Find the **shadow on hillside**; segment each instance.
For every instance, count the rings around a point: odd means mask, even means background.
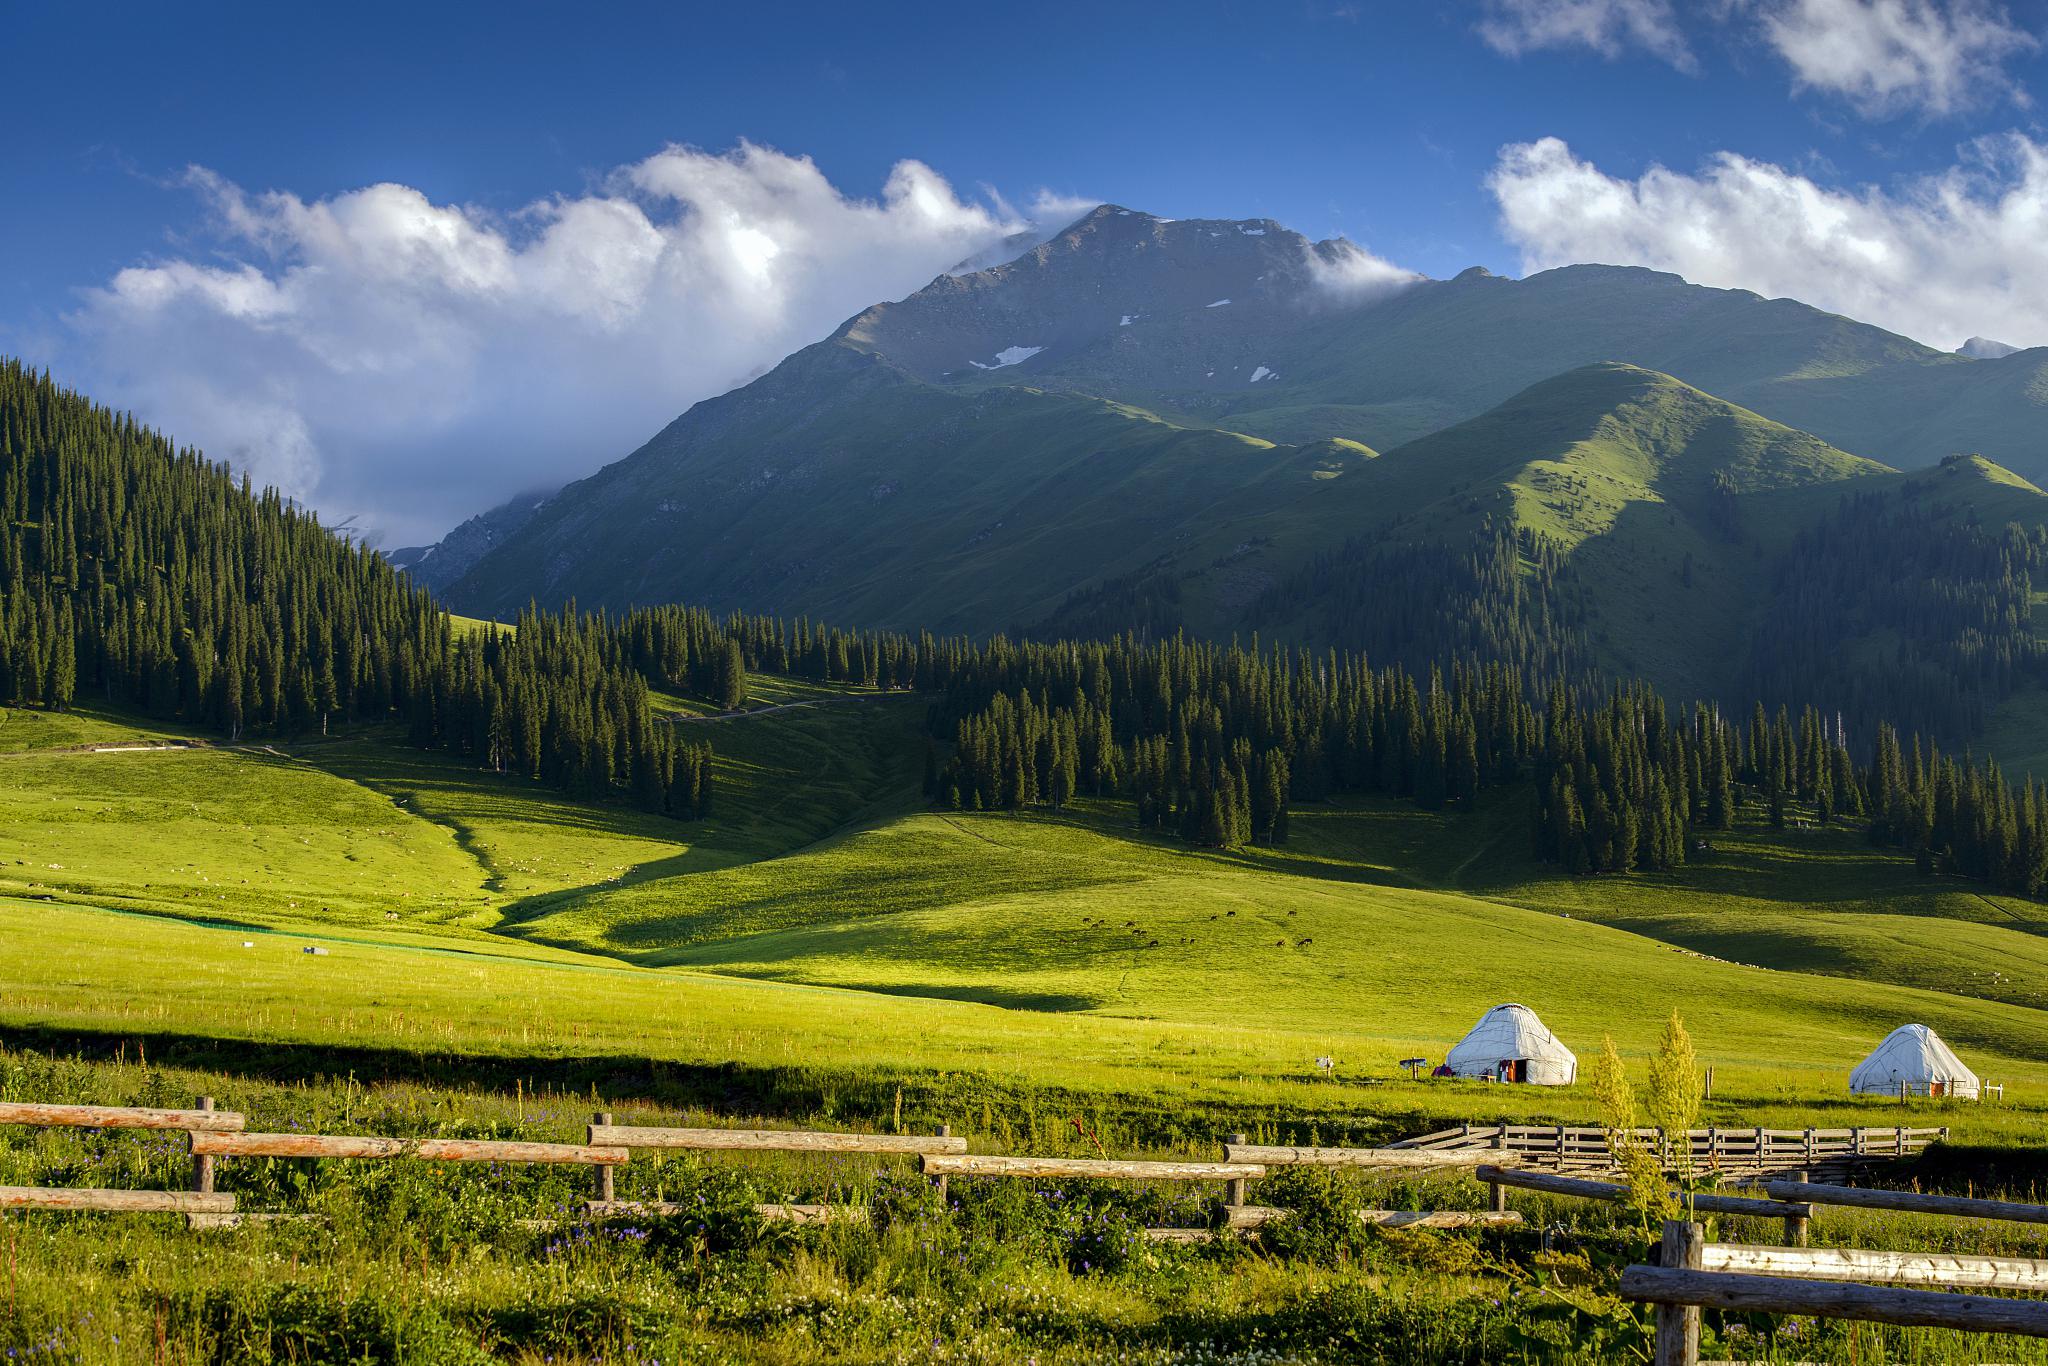
[[[1073,993],[1009,991],[999,987],[963,985],[953,986],[917,983],[889,983],[833,982],[835,988],[887,995],[949,1000],[989,1005],[1007,1009],[1047,1013],[1072,1013],[1088,1011],[1104,1003],[1101,998]]]
[[[1197,1109],[1176,1096],[1088,1090],[1007,1080],[979,1073],[863,1065],[765,1067],[731,1063],[690,1063],[611,1054],[551,1058],[462,1054],[390,1048],[224,1040],[192,1034],[27,1026],[6,1030],[6,1049],[102,1063],[124,1058],[133,1066],[140,1050],[152,1068],[173,1068],[273,1083],[419,1084],[472,1093],[498,1092],[588,1097],[593,1109],[606,1100],[637,1099],[676,1110],[707,1109],[730,1119],[757,1117],[879,1128],[897,1119],[918,1129],[954,1122],[1025,1145],[1067,1136],[1067,1116],[1086,1114],[1095,1128],[1133,1145],[1164,1146],[1219,1141],[1224,1134],[1274,1123],[1270,1106],[1209,1098]],[[1370,1144],[1451,1122],[1420,1113],[1320,1118],[1314,1133],[1324,1142]]]
[[[1036,807],[1026,814],[1008,813],[1007,818],[1076,831],[1128,844],[1148,852],[1176,855],[1192,861],[1230,864],[1258,872],[1299,877],[1313,881],[1331,881],[1409,889],[1428,888],[1433,884],[1395,870],[1291,851],[1285,858],[1277,858],[1262,849],[1222,850],[1190,846],[1172,835],[1147,832],[1130,825],[1112,823],[1095,814]]]

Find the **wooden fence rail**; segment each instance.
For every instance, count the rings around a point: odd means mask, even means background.
[[[1662,1156],[1668,1169],[1683,1166],[1735,1175],[1755,1175],[1797,1169],[1841,1174],[1880,1161],[1906,1156],[1947,1135],[1941,1127],[1784,1129],[1712,1127],[1687,1131],[1682,1138],[1652,1127],[1632,1130],[1635,1139]],[[1395,1143],[1396,1150],[1444,1153],[1491,1151],[1500,1165],[1540,1166],[1555,1170],[1613,1170],[1614,1164],[1604,1129],[1582,1126],[1470,1125]]]
[[[764,1219],[798,1224],[843,1223],[866,1223],[872,1218],[868,1206],[774,1202],[755,1205],[756,1212]],[[587,1202],[584,1208],[589,1215],[600,1220],[635,1218],[687,1216],[701,1211],[702,1206],[688,1202],[613,1200]]]
[[[2034,1223],[2048,1223],[2048,1206],[1984,1199],[1785,1181],[1768,1182],[1765,1190],[1775,1198],[1804,1200],[1813,1203],[1891,1211]]]
[[[218,1157],[254,1157],[380,1159],[411,1158],[440,1161],[596,1165],[615,1165],[628,1161],[631,1153],[625,1148],[522,1141],[346,1136],[276,1133],[194,1133],[192,1149],[195,1154]]]
[[[921,1171],[930,1176],[957,1176],[1068,1178],[1109,1178],[1163,1180],[1230,1180],[1253,1179],[1267,1175],[1267,1168],[1259,1164],[1056,1158],[1018,1156],[956,1155],[923,1154],[920,1159]]]
[[[168,1191],[86,1188],[6,1187],[0,1187],[0,1209],[22,1209],[135,1213],[232,1213],[236,1204],[234,1195]]]
[[[1480,1181],[1560,1195],[1608,1201],[1626,1200],[1631,1192],[1627,1186],[1542,1173],[1482,1166],[1474,1173]],[[1783,1219],[1811,1219],[1811,1205],[1788,1201],[1673,1191],[1672,1197],[1702,1212]]]
[[[1880,1251],[1844,1248],[1810,1248],[1708,1243],[1702,1250],[1702,1269],[1817,1280],[1916,1285],[1960,1286],[2033,1291],[2048,1289],[2048,1260],[1959,1254]]]
[[[1478,1211],[1420,1211],[1361,1209],[1354,1212],[1361,1223],[1374,1227],[1448,1229],[1519,1224],[1523,1219],[1515,1212],[1498,1213]],[[1292,1210],[1243,1206],[1229,1208],[1223,1230],[1155,1227],[1145,1229],[1144,1234],[1150,1241],[1184,1243],[1212,1242],[1222,1235],[1242,1234],[1256,1237],[1260,1229],[1293,1216]]]
[[[236,1132],[245,1128],[245,1117],[239,1113],[201,1109],[188,1110],[82,1105],[0,1103],[0,1124],[51,1127],[78,1127],[162,1130],[194,1132]]]
[[[1226,1162],[1284,1166],[1299,1165],[1418,1169],[1473,1167],[1485,1164],[1516,1165],[1513,1153],[1487,1148],[1333,1148],[1232,1143],[1224,1145]]]
[[[1622,1273],[1619,1290],[1622,1298],[1657,1305],[1655,1366],[1697,1366],[1701,1306],[1738,1311],[1819,1316],[1987,1333],[2048,1337],[2048,1303],[2031,1301],[1706,1269],[1709,1255],[1700,1224],[1668,1220],[1664,1227],[1659,1266],[1630,1266]],[[1809,1264],[1817,1264],[1819,1256],[1802,1249],[1749,1249],[1749,1251],[1803,1255]]]
[[[841,1132],[640,1127],[594,1123],[589,1126],[587,1142],[592,1146],[636,1149],[822,1152],[872,1154],[965,1154],[967,1147],[966,1139],[940,1135],[887,1135]]]
[[[1971,1295],[1661,1267],[1631,1266],[1622,1272],[1620,1292],[1625,1299],[1709,1307],[1741,1311],[1857,1319],[1906,1326],[1938,1327],[1973,1332],[2048,1336],[2048,1303]]]

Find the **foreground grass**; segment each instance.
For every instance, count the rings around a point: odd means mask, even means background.
[[[104,1363],[305,1362],[852,1362],[956,1360],[997,1363],[1570,1362],[1642,1359],[1648,1315],[1613,1298],[1615,1272],[1649,1252],[1647,1230],[1607,1206],[1515,1197],[1526,1225],[1481,1233],[1377,1232],[1355,1222],[1352,1208],[1476,1208],[1483,1188],[1457,1173],[1412,1180],[1291,1171],[1256,1183],[1253,1198],[1295,1212],[1261,1241],[1161,1247],[1138,1236],[1144,1226],[1205,1227],[1218,1216],[1218,1189],[1101,1182],[954,1181],[946,1201],[896,1160],[756,1154],[642,1155],[617,1172],[620,1195],[678,1200],[690,1215],[599,1226],[579,1218],[588,1172],[407,1163],[221,1160],[216,1180],[248,1209],[314,1215],[313,1221],[194,1233],[172,1218],[20,1215],[0,1229],[8,1264],[0,1346],[21,1359]],[[243,1073],[90,1062],[0,1051],[0,1098],[159,1105],[210,1093],[261,1129],[573,1139],[594,1104],[638,1123],[750,1123],[750,1117],[630,1098],[338,1080],[282,1085]],[[2045,1361],[2043,1343],[1708,1314],[1708,1356],[1862,1362]],[[0,1183],[165,1188],[183,1184],[188,1162],[178,1141],[144,1133],[14,1130],[0,1134]],[[2015,1253],[2031,1240],[1995,1226],[1828,1212],[1813,1225],[1816,1243]],[[788,1199],[863,1207],[871,1222],[800,1228],[762,1223],[753,1205]],[[1773,1227],[1731,1219],[1714,1236],[1761,1242]]]

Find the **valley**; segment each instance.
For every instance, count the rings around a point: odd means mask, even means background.
[[[864,1068],[950,1071],[939,1037],[958,1037],[956,1065],[1005,1081],[1063,1080],[1119,1105],[1188,1077],[1223,1095],[1320,1108],[1305,1059],[1333,1051],[1359,1078],[1385,1079],[1413,1051],[1436,1056],[1497,999],[1530,1000],[1565,1038],[1647,1048],[1659,1020],[1643,999],[1681,1009],[1744,1105],[1818,1106],[1863,1041],[1901,1018],[1924,1019],[2023,1094],[2048,1079],[2046,916],[2032,902],[1931,882],[1847,832],[1738,828],[1707,860],[1670,875],[1567,879],[1526,857],[1526,808],[1507,793],[1471,816],[1355,799],[1300,811],[1288,846],[1213,854],[1136,836],[1126,803],[1084,802],[1062,814],[922,813],[914,770],[855,761],[878,733],[904,738],[915,699],[868,696],[851,705],[724,723],[720,811],[686,836],[631,811],[568,807],[535,787],[406,750],[372,731],[299,746],[116,753],[71,749],[181,736],[102,713],[9,713],[0,734],[11,792],[1,825],[10,848],[39,854],[0,865],[0,893],[11,900],[0,1025],[58,1038],[141,1026],[167,1046],[233,1040],[500,1056],[564,1060],[638,1054],[698,1065],[833,1054],[814,1012],[820,1000]],[[200,797],[211,816],[204,830],[177,823],[166,791]],[[1501,1096],[1424,1093],[1438,1121]],[[1338,1112],[1375,1109],[1381,1086],[1326,1096]],[[51,934],[75,947],[60,963],[34,951]],[[1170,1077],[1150,1076],[1142,1057],[1161,1049]],[[331,958],[305,961],[301,942],[333,945]],[[730,1034],[704,1034],[704,1017],[731,1019]]]
[[[1697,1076],[1705,1093],[1671,1129],[1928,1134],[1865,1163],[1887,1182],[2027,1185],[2048,1093],[2048,627],[2048,509],[2025,389],[2037,352],[1965,360],[1814,310],[1607,267],[1402,284],[1304,301],[1357,263],[1263,221],[1174,223],[1108,208],[1014,260],[873,308],[587,479],[480,514],[439,545],[387,557],[14,362],[0,374],[0,1100],[158,1106],[186,1091],[233,1100],[292,1130],[578,1146],[577,1114],[629,1113],[659,1125],[954,1135],[988,1157],[1202,1159],[1226,1133],[1310,1151],[1510,1124],[1634,1132],[1628,1069]],[[1096,1180],[1017,1193],[795,1159],[751,1167],[687,1156],[627,1168],[650,1227],[624,1227],[552,1172],[358,1174],[344,1158],[233,1163],[233,1195],[258,1216],[214,1257],[172,1224],[57,1224],[20,1281],[39,1345],[86,1342],[67,1278],[114,1248],[127,1261],[88,1290],[115,1361],[156,1322],[195,1363],[317,1338],[389,1360],[612,1359],[617,1353],[864,1361],[980,1342],[988,1360],[1092,1361],[1113,1340],[1163,1361],[1266,1361],[1252,1340],[1204,1357],[1213,1335],[1271,1332],[1290,1360],[1354,1359],[1339,1336],[1385,1333],[1444,1359],[1576,1360],[1581,1343],[1647,1340],[1618,1301],[1518,1302],[1567,1229],[1588,1286],[1641,1235],[1630,1209],[1471,1220],[1484,1193],[1465,1171],[1282,1171],[1260,1239],[1218,1236],[1214,1201]],[[1489,1085],[1425,1075],[1494,1006],[1534,1009],[1595,1084]],[[178,1181],[165,1145],[90,1132],[0,1144],[0,1177],[23,1188]],[[1991,1100],[1849,1092],[1848,1069],[1905,1023],[1930,1027],[1996,1090]],[[1989,448],[1931,453],[1889,403],[1901,393]],[[1358,1209],[1439,1215],[1473,1236],[1386,1232]],[[1860,1224],[1843,1236],[1919,1249],[1946,1232]],[[863,1306],[846,1352],[811,1346],[842,1303]],[[298,1271],[302,1254],[366,1267],[350,1285]],[[1068,1330],[1013,1302],[1020,1281],[1039,1285]],[[412,1296],[413,1258],[440,1256],[432,1290]],[[1199,1323],[1177,1316],[1190,1285],[1215,1306]],[[1981,423],[1940,407],[1989,393]],[[788,1226],[779,1209],[851,1210]]]

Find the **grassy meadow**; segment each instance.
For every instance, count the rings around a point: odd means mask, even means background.
[[[1523,810],[1510,795],[1470,816],[1367,801],[1302,809],[1287,847],[1216,854],[1135,836],[1115,803],[1022,815],[928,812],[916,794],[916,699],[807,691],[808,707],[696,724],[716,729],[714,813],[694,823],[586,804],[364,731],[287,746],[218,746],[104,713],[8,712],[0,723],[1,1024],[38,1033],[259,1041],[279,1056],[299,1047],[544,1059],[658,1059],[691,1068],[806,1069],[871,1093],[892,1075],[1059,1088],[1144,1113],[1162,1094],[1272,1110],[1276,1121],[1432,1123],[1509,1111],[1584,1119],[1582,1096],[1405,1083],[1391,1063],[1441,1053],[1493,1003],[1522,1000],[1588,1058],[1609,1033],[1630,1053],[1647,1052],[1670,1009],[1683,1011],[1716,1075],[1722,1116],[1848,1113],[1845,1070],[1897,1023],[1931,1023],[1986,1075],[2010,1083],[2008,1109],[1971,1107],[1956,1124],[2004,1132],[2048,1092],[2048,962],[2037,907],[1918,877],[1906,861],[1867,849],[1848,831],[1742,829],[1678,874],[1620,879],[1567,879],[1527,860]],[[1340,1060],[1332,1082],[1311,1064],[1324,1054]]]
[[[1609,1033],[1637,1066],[1676,1007],[1717,1078],[1705,1121],[1732,1126],[1945,1124],[1959,1144],[2035,1148],[2048,1107],[2048,959],[2038,907],[1919,875],[1846,830],[1739,828],[1676,874],[1574,880],[1529,861],[1525,809],[1509,794],[1466,816],[1366,800],[1300,808],[1288,846],[1214,854],[1137,836],[1117,803],[1019,815],[930,812],[919,797],[919,700],[758,680],[746,717],[697,719],[717,746],[712,814],[691,824],[567,799],[364,729],[282,744],[227,745],[110,711],[0,712],[0,1098],[178,1104],[211,1093],[262,1128],[573,1139],[594,1108],[633,1122],[799,1124],[965,1134],[976,1150],[1206,1156],[1233,1130],[1276,1141],[1380,1142],[1462,1121],[1596,1122],[1589,1091],[1408,1081],[1397,1060],[1441,1054],[1491,1004],[1525,1001],[1588,1062]],[[1153,1247],[1133,1232],[1144,1223],[1206,1223],[1218,1190],[956,1181],[951,1208],[891,1162],[709,1157],[630,1163],[620,1190],[702,1202],[701,1217],[619,1229],[573,1218],[588,1173],[429,1170],[434,1164],[224,1162],[222,1180],[251,1209],[324,1213],[330,1222],[196,1235],[170,1220],[27,1215],[0,1224],[12,1269],[0,1346],[73,1361],[894,1360],[1207,1362],[1630,1359],[1645,1321],[1607,1296],[1613,1267],[1640,1255],[1643,1229],[1600,1208],[1533,1200],[1528,1228],[1471,1235],[1371,1233],[1345,1207],[1472,1208],[1485,1194],[1468,1179],[1269,1178],[1254,1198],[1299,1209],[1300,1229],[1255,1247]],[[179,1143],[132,1134],[13,1131],[0,1139],[0,1184],[178,1185]],[[1796,1324],[1728,1317],[1711,1325],[1718,1351],[1860,1361],[2043,1360],[2026,1344]],[[1893,1026],[1926,1021],[2006,1093],[1996,1104],[1851,1099],[1845,1072]],[[1847,1216],[1815,1225],[1822,1242],[2021,1250],[2031,1235]],[[763,1226],[751,1205],[786,1198],[867,1204],[874,1227]]]

